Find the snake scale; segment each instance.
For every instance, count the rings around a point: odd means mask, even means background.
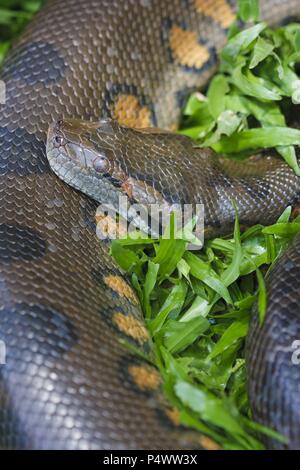
[[[165,133],[135,131],[102,118],[112,117],[128,127],[156,127],[175,129],[186,94],[204,84],[214,71],[217,51],[224,43],[227,29],[234,18],[234,2],[220,0],[51,0],[45,5],[13,47],[1,71],[0,77],[6,85],[6,104],[0,104],[0,288],[1,296],[0,339],[6,345],[6,363],[1,366],[0,399],[0,444],[2,448],[35,449],[142,449],[213,448],[213,443],[205,437],[176,425],[174,414],[160,394],[160,377],[154,368],[131,355],[118,341],[125,338],[148,354],[150,344],[136,297],[128,282],[109,256],[109,244],[98,240],[95,234],[95,201],[67,185],[52,172],[46,157],[45,144],[49,124],[57,122],[50,135],[50,145],[59,134],[56,156],[60,154],[61,139],[70,139],[75,119],[98,122],[97,137],[107,147],[114,170],[123,162],[134,179],[149,184],[156,177],[156,193],[170,200],[202,200],[209,224],[216,228],[232,223],[234,215],[226,202],[237,197],[242,223],[273,222],[287,204],[298,204],[300,197],[299,179],[281,161],[272,156],[250,161],[242,167],[227,162],[205,150],[195,150],[188,139]],[[289,448],[300,448],[300,369],[291,362],[291,343],[300,338],[299,302],[300,282],[300,241],[299,237],[275,266],[268,279],[269,303],[266,321],[261,329],[253,320],[247,343],[247,357],[250,398],[254,419],[287,435]],[[300,13],[299,1],[262,1],[262,17],[272,23],[283,21]],[[100,199],[109,191],[99,178]],[[283,444],[268,440],[268,448],[282,448]],[[116,158],[115,143],[120,150]]]

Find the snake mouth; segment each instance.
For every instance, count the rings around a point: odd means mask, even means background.
[[[122,181],[113,176],[109,173],[105,173],[101,175],[103,176],[102,177],[107,179],[115,188],[121,188],[122,186]]]
[[[48,159],[53,158],[59,154],[61,153],[60,148],[65,146],[66,142],[60,127],[62,122],[63,121],[59,120],[49,125],[47,135],[46,148],[46,152]]]
[[[58,153],[53,144],[54,134],[55,136],[56,123],[53,123],[49,125],[49,126],[47,134],[46,147],[46,155],[48,159],[49,163],[52,169],[52,164]]]

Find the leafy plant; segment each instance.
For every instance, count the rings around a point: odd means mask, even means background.
[[[0,0],[0,65],[3,60],[10,46],[12,41],[22,30],[35,13],[40,9],[43,0]]]
[[[258,294],[258,308],[261,323],[266,312],[267,295],[263,276],[294,237],[300,230],[300,216],[290,222],[291,208],[287,208],[276,224],[266,227],[260,224],[250,228],[241,234],[237,218],[233,237],[212,239],[206,243],[202,251],[195,253],[188,250],[185,238],[147,239],[146,245],[144,236],[112,241],[111,252],[115,259],[130,275],[144,311],[147,326],[153,340],[157,365],[164,379],[164,390],[171,404],[179,411],[181,423],[203,432],[215,440],[225,449],[262,449],[263,445],[257,437],[257,433],[264,433],[284,441],[282,436],[253,422],[251,418],[245,384],[244,340],[247,334],[253,306]]]
[[[254,150],[274,147],[299,176],[300,172],[294,146],[300,146],[300,131],[287,125],[285,109],[289,108],[290,115],[293,115],[293,108],[300,103],[300,82],[297,70],[300,59],[300,24],[294,23],[274,29],[269,28],[266,23],[261,22],[241,31],[237,22],[232,26],[227,43],[220,54],[219,72],[210,82],[206,95],[197,93],[191,96],[185,108],[182,133],[196,139],[201,147],[210,147],[220,153],[242,158]],[[251,0],[239,0],[239,17],[245,21],[252,19],[257,20],[259,16],[259,2]]]

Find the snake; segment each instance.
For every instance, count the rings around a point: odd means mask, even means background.
[[[205,208],[205,224],[215,233],[231,227],[235,216],[231,201],[235,200],[242,224],[273,223],[288,204],[297,207],[300,197],[299,179],[285,163],[268,150],[241,164],[195,146],[189,138],[175,133],[186,97],[205,85],[216,69],[218,52],[225,42],[228,29],[235,18],[236,3],[227,0],[49,0],[13,45],[0,72],[1,84],[5,85],[5,102],[0,104],[0,285],[1,297],[0,344],[6,355],[0,370],[0,446],[4,449],[210,449],[219,447],[213,440],[180,424],[176,411],[163,397],[161,376],[151,361],[152,342],[145,325],[137,296],[128,279],[109,255],[110,241],[96,237],[97,219],[95,215],[99,203],[116,201],[120,194],[127,194],[133,201],[173,203],[203,203]],[[246,345],[247,382],[253,419],[285,435],[286,443],[270,438],[264,440],[269,449],[300,449],[300,368],[291,360],[295,343],[300,337],[299,305],[300,279],[300,237],[296,239],[276,263],[267,279],[268,305],[266,317],[262,327],[254,313]],[[263,0],[261,4],[261,17],[272,24],[280,24],[300,15],[300,5],[297,0],[279,1]],[[133,354],[125,343],[140,351],[140,355]]]

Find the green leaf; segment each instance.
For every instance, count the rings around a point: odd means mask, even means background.
[[[263,125],[275,126],[284,127],[286,124],[284,116],[282,113],[278,103],[272,102],[264,102],[248,97],[235,94],[226,97],[226,106],[236,112],[242,112],[247,115],[252,115]]]
[[[249,324],[249,320],[248,316],[243,316],[240,320],[238,319],[235,321],[227,328],[222,336],[216,344],[209,357],[210,360],[222,353],[228,348],[235,342],[245,337],[248,331]]]
[[[243,74],[243,63],[233,70],[232,75],[230,82],[234,84],[243,94],[262,100],[267,101],[272,101],[281,100],[281,95],[275,87],[273,87],[273,90],[267,87],[267,83],[264,79],[257,77],[245,68]]]
[[[211,147],[218,153],[225,153],[227,154],[245,151],[245,150],[276,147],[282,145],[300,145],[300,131],[296,129],[283,127],[273,127],[271,128],[258,128],[246,130],[239,133],[234,134],[229,137],[224,137],[217,143]]]
[[[218,73],[212,80],[209,87],[207,95],[208,99],[208,108],[210,113],[214,119],[217,119],[221,113],[225,110],[225,94],[229,91],[229,87],[226,79],[224,75]]]
[[[186,252],[184,256],[185,261],[189,264],[190,268],[190,273],[195,277],[200,280],[207,285],[222,297],[227,303],[231,304],[232,302],[229,292],[227,288],[217,275],[215,271],[199,258],[192,253]]]
[[[249,46],[259,35],[266,27],[266,23],[260,23],[239,33],[229,40],[227,44],[221,52],[221,58],[224,62],[223,66],[225,65],[230,66],[234,65],[237,57],[240,53],[246,50]]]
[[[202,334],[208,329],[210,325],[207,319],[200,316],[189,321],[182,322],[171,320],[169,320],[164,328],[161,333],[163,334],[163,342],[166,348],[173,354],[177,353],[183,350],[190,345]]]
[[[287,147],[281,146],[277,146],[276,149],[281,156],[283,157],[286,162],[293,170],[297,176],[300,176],[300,168],[298,162],[297,156],[295,150],[296,149],[292,146],[285,146]]]
[[[300,231],[300,223],[277,223],[275,224],[264,228],[262,232],[265,234],[270,234],[280,236],[293,236],[297,235]]]
[[[206,317],[213,305],[213,304],[208,302],[208,300],[203,298],[198,295],[197,295],[189,309],[185,312],[181,319],[181,321],[187,321],[191,320],[196,317],[201,316]]]
[[[256,271],[258,283],[258,308],[259,320],[260,324],[262,324],[264,320],[266,314],[267,308],[267,293],[264,279],[260,270],[258,268]]]
[[[120,244],[118,240],[114,240],[112,241],[111,250],[111,254],[116,261],[122,269],[128,272],[130,272],[133,267],[137,264],[139,263],[139,258],[137,254],[130,250],[125,248]]]
[[[215,126],[215,122],[213,122],[212,125],[207,126],[207,125],[200,126],[188,127],[183,130],[178,131],[180,135],[185,135],[195,140],[199,139],[203,139]]]
[[[165,322],[168,317],[171,313],[176,317],[180,312],[185,300],[187,292],[187,286],[184,281],[180,281],[178,284],[173,287],[161,308],[154,319],[148,323],[148,327],[152,335],[154,335],[161,329]]]
[[[159,268],[159,264],[155,264],[150,259],[148,262],[148,269],[145,278],[143,294],[143,306],[146,318],[149,318],[151,314],[150,296],[155,286],[157,279],[158,272]]]
[[[229,136],[237,131],[242,122],[242,118],[238,116],[230,110],[225,110],[227,111],[222,112],[219,117],[217,121],[217,128],[215,132],[207,139],[203,142],[202,146],[210,146],[216,142],[220,139],[221,135],[225,135]]]
[[[250,69],[254,68],[267,57],[269,56],[274,49],[275,45],[264,39],[260,37],[259,36],[254,47],[251,60],[249,66]]]
[[[217,433],[213,431],[212,427],[207,426],[205,425],[196,418],[189,412],[185,410],[182,410],[180,414],[180,423],[185,426],[194,429],[202,434],[204,434],[210,437],[216,441],[216,442],[220,442],[220,437]]]
[[[234,231],[234,252],[231,263],[229,265],[221,275],[221,280],[223,281],[224,285],[228,287],[230,285],[237,280],[240,274],[240,267],[242,260],[242,250],[240,234],[240,229],[237,210],[236,211],[236,217]]]
[[[6,54],[10,46],[10,42],[9,41],[5,41],[0,43],[0,65],[2,61],[3,61]]]
[[[194,93],[189,98],[183,111],[184,115],[188,116],[192,115],[192,116],[198,111],[202,111],[203,107],[203,101],[199,99],[199,95],[200,97],[201,95]],[[205,100],[207,99],[202,95]]]
[[[260,15],[259,0],[238,0],[238,15],[241,19],[241,20],[246,22],[249,21],[258,21]]]
[[[11,23],[14,19],[18,18],[30,20],[31,16],[30,14],[24,11],[9,10],[9,9],[0,8],[0,24],[6,25]]]
[[[292,103],[295,104],[300,104],[300,80],[294,80],[291,85],[292,89]]]
[[[184,276],[189,282],[189,274],[190,268],[189,266],[184,259],[180,259],[180,260],[177,265],[177,267],[179,274]]]
[[[279,218],[278,217],[277,223],[288,223],[292,214],[292,206],[288,206],[283,212]]]
[[[170,220],[170,225],[166,229],[163,237],[160,241],[157,251],[156,256],[154,259],[154,263],[159,264],[159,275],[161,280],[171,275],[176,268],[177,265],[186,249],[187,244],[185,240],[179,238],[175,238],[175,226],[176,222],[174,213],[172,213]]]
[[[272,439],[278,440],[280,442],[287,444],[288,442],[288,438],[269,428],[258,423],[252,421],[248,419],[245,419],[246,426],[251,429],[252,429],[257,433],[262,433],[268,436]]]
[[[207,391],[194,386],[186,382],[178,380],[175,386],[176,395],[181,399],[184,404],[199,414],[204,421],[208,421],[214,425],[226,430],[230,433],[243,435],[244,433],[235,416],[232,416],[226,409],[222,401]]]

